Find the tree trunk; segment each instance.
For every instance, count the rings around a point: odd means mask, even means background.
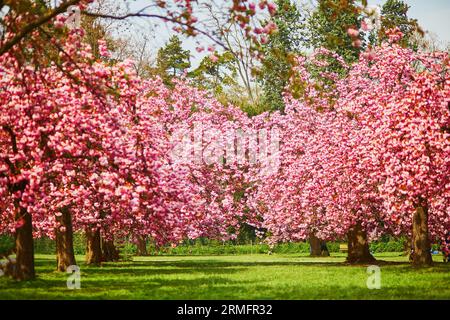
[[[310,245],[310,256],[313,257],[326,256],[330,256],[330,254],[326,245],[326,242],[318,238],[313,234],[312,233],[309,239]]]
[[[114,240],[110,240],[102,239],[102,249],[103,257],[102,261],[107,262],[111,262],[118,261],[119,259],[119,253],[114,244]]]
[[[101,262],[102,254],[101,249],[101,245],[100,230],[98,229],[94,231],[87,229],[86,232],[86,238],[87,242],[86,249],[86,264],[89,265],[99,265]]]
[[[347,234],[348,238],[348,248],[347,263],[356,264],[367,264],[376,262],[376,260],[371,254],[369,250],[369,244],[367,238],[367,232],[362,228],[361,223],[358,223],[350,229]]]
[[[410,256],[411,250],[411,240],[407,237],[404,242],[403,247],[404,247],[403,251],[404,249],[403,255],[406,256]]]
[[[136,255],[139,256],[147,256],[148,254],[146,244],[146,237],[142,236],[138,236],[137,239],[137,250]]]
[[[20,207],[20,213],[18,217],[23,225],[16,229],[15,239],[16,253],[16,258],[13,275],[13,278],[20,281],[25,280],[30,280],[35,278],[34,253],[34,245],[32,229],[32,218],[30,213],[24,208]]]
[[[425,204],[420,204],[416,209],[413,218],[412,246],[413,248],[412,257],[411,261],[414,266],[432,266],[431,247],[429,238],[428,223],[428,206]]]
[[[73,244],[73,234],[72,219],[70,211],[68,208],[62,208],[61,211],[62,215],[56,218],[57,222],[59,222],[60,226],[59,228],[56,228],[56,239],[57,261],[57,270],[60,271],[65,272],[70,265],[76,265]]]

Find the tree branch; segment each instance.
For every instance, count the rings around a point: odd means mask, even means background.
[[[76,4],[80,2],[80,0],[69,0],[62,4],[39,19],[38,20],[27,25],[18,33],[10,40],[3,44],[0,48],[0,57],[7,52],[13,47],[21,41],[26,36],[37,28],[46,23],[58,15],[65,12],[71,6]]]
[[[5,131],[9,134],[11,141],[11,143],[13,151],[15,154],[19,152],[18,151],[16,137],[11,127],[6,125],[3,125],[2,127],[4,131]]]
[[[176,24],[189,28],[196,32],[205,36],[215,43],[220,46],[226,50],[230,50],[227,46],[219,40],[215,38],[207,32],[187,23],[180,21],[175,18],[170,17],[157,14],[146,14],[141,12],[142,10],[136,13],[130,13],[119,16],[112,15],[108,14],[95,13],[84,11],[81,13],[87,16],[108,19],[120,20],[124,20],[128,18],[138,17],[149,18],[156,18],[162,20],[166,22],[170,22]]]

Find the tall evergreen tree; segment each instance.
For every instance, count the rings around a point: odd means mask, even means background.
[[[182,42],[178,36],[172,36],[166,45],[158,51],[156,63],[156,68],[155,73],[161,76],[166,84],[169,84],[172,78],[180,75],[191,66],[190,59],[190,51],[182,49]]]

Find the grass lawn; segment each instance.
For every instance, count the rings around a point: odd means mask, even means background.
[[[54,272],[55,266],[55,256],[43,255],[36,255],[37,280],[18,283],[4,277],[0,277],[0,299],[450,299],[450,264],[441,263],[441,256],[434,256],[436,263],[432,268],[414,269],[407,262],[407,258],[396,253],[384,253],[376,255],[378,259],[386,261],[381,267],[381,289],[369,290],[366,285],[367,277],[366,266],[349,266],[344,263],[345,255],[335,254],[328,258],[314,258],[298,255],[264,255],[260,254],[225,256],[168,256],[136,257],[132,262],[106,263],[101,267],[89,267],[82,264],[84,256],[77,256],[81,270],[81,290],[69,290],[66,286],[67,274]]]

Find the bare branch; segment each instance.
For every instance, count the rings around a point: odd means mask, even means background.
[[[122,20],[135,17],[148,18],[156,18],[166,22],[170,22],[178,25],[186,27],[200,34],[205,36],[212,41],[226,50],[230,50],[224,43],[219,40],[215,38],[207,32],[185,22],[180,21],[175,18],[170,17],[157,14],[146,14],[141,12],[142,10],[138,12],[134,13],[130,13],[119,16],[112,15],[108,14],[95,13],[84,11],[81,13],[88,16],[107,19]]]

